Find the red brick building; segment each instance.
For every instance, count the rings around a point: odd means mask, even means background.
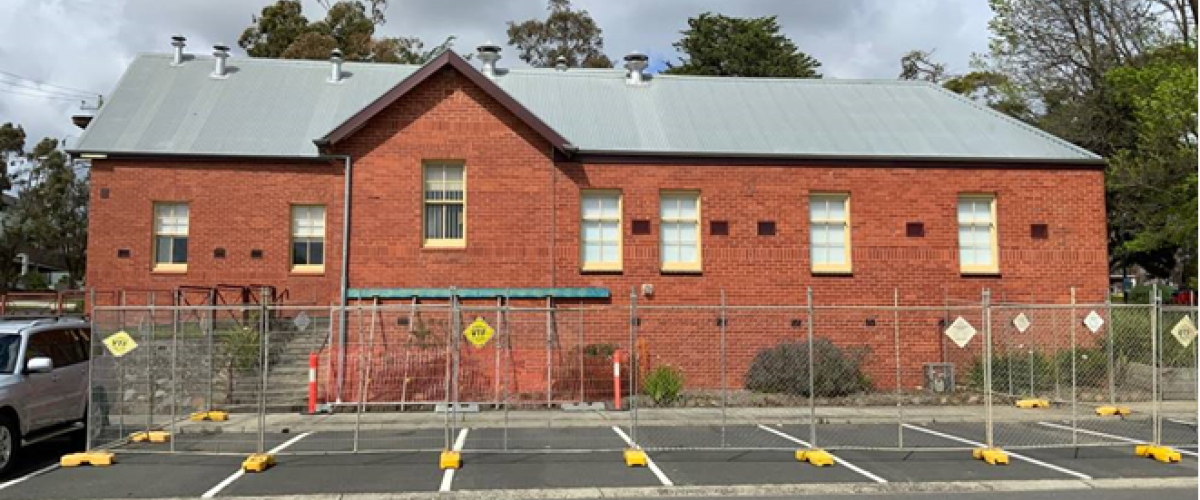
[[[451,286],[471,296],[511,295],[622,304],[634,290],[646,301],[665,304],[715,303],[723,289],[730,304],[800,304],[809,286],[822,303],[890,303],[895,287],[907,304],[977,299],[984,288],[1010,300],[1065,301],[1074,286],[1083,300],[1102,300],[1108,279],[1102,160],[1079,148],[932,85],[912,82],[642,76],[645,60],[634,56],[625,70],[475,68],[449,52],[422,66],[237,59],[144,55],[136,59],[73,152],[93,162],[87,285],[99,289],[173,289],[181,285],[268,284],[287,291],[292,302],[330,304],[347,297],[442,297]]]

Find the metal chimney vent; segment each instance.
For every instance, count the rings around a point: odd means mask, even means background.
[[[477,56],[482,63],[481,71],[486,77],[493,78],[496,76],[496,62],[501,59],[501,47],[489,41],[477,47]]]
[[[339,49],[335,49],[330,53],[331,70],[330,83],[338,83],[342,81],[342,75],[343,53]]]
[[[625,67],[628,71],[626,82],[631,85],[644,85],[647,83],[643,72],[648,66],[648,56],[637,51],[634,51],[624,56]]]
[[[565,56],[558,56],[556,59],[555,70],[565,72],[568,68],[567,60]]]
[[[186,45],[186,38],[181,35],[173,35],[171,38],[171,44],[174,49],[172,64],[172,66],[180,66],[183,62],[183,50]]]
[[[229,56],[229,47],[223,44],[217,44],[213,46],[214,51],[213,54],[215,63],[214,70],[212,77],[217,78],[227,78],[226,60]]]

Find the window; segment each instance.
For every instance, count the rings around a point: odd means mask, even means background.
[[[701,271],[700,232],[699,193],[665,193],[661,195],[660,217],[661,263],[663,271]]]
[[[581,254],[583,270],[610,271],[620,270],[622,266],[621,215],[621,193],[613,191],[592,191],[583,193],[581,203]]]
[[[34,333],[29,338],[25,358],[25,363],[35,357],[49,357],[56,369],[88,361],[88,347],[83,343],[81,330],[75,329],[69,330],[53,330]]]
[[[424,166],[424,245],[431,247],[461,247],[465,245],[465,208],[464,167],[460,165],[435,164]]]
[[[810,198],[811,248],[812,272],[847,273],[851,271],[851,258],[849,212],[849,194],[818,194]]]
[[[292,244],[291,248],[292,270],[302,272],[322,272],[324,267],[325,215],[325,206],[301,206],[291,206],[291,232]]]
[[[959,197],[958,208],[960,270],[964,273],[994,273],[998,271],[998,260],[996,250],[995,197],[990,195],[965,195]]]
[[[188,251],[189,208],[187,204],[181,203],[156,203],[154,207],[155,218],[154,223],[154,269],[164,271],[181,271],[186,270]]]

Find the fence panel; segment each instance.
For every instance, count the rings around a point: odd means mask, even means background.
[[[1197,393],[1197,344],[1195,331],[1197,323],[1197,309],[1193,306],[1162,306],[1159,331],[1160,361],[1159,385],[1160,403],[1160,442],[1165,445],[1191,447],[1197,446]]]

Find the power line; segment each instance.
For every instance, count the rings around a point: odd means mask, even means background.
[[[85,101],[86,99],[82,97],[55,96],[51,95],[19,92],[9,89],[0,88],[0,93],[5,93],[13,95],[33,97],[58,100],[71,101]]]
[[[28,81],[43,86],[56,88],[67,91],[92,95],[97,95],[100,93],[91,91],[39,81],[13,73],[1,70],[0,71],[0,75],[5,75],[22,80]]]
[[[12,81],[0,80],[0,85],[7,85],[20,90],[37,92],[53,96],[79,98],[96,98],[95,94],[74,93],[60,92],[59,91],[43,89],[27,82],[17,81]]]

